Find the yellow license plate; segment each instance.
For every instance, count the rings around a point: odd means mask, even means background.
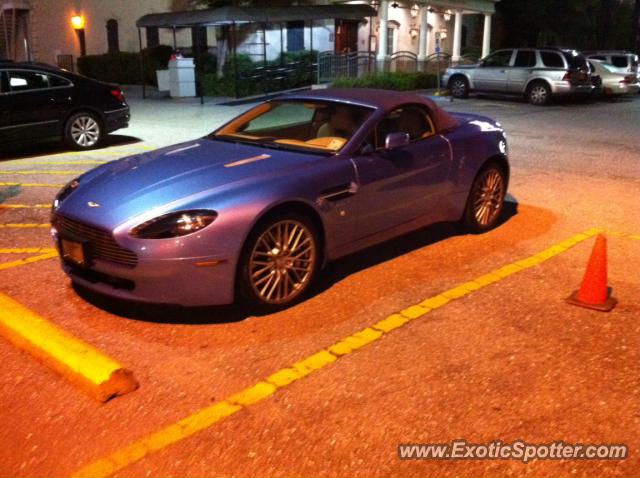
[[[79,265],[84,265],[85,261],[84,251],[83,244],[77,242],[61,239],[61,246],[64,259]]]

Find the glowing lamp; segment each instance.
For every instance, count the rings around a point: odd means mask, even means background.
[[[71,17],[71,24],[73,28],[73,29],[78,30],[84,29],[85,25],[85,21],[84,16],[80,15],[75,15]]]

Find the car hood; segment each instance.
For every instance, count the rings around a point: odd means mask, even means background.
[[[58,213],[98,226],[113,228],[129,220],[153,211],[159,214],[175,210],[194,201],[239,186],[258,183],[306,167],[323,156],[301,152],[280,150],[203,138],[108,163],[88,172],[79,179],[80,186],[60,204]]]

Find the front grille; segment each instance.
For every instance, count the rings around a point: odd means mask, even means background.
[[[71,238],[76,238],[87,242],[90,256],[92,258],[112,262],[130,267],[136,267],[138,259],[137,255],[133,252],[123,248],[116,243],[111,234],[112,233],[70,219],[60,215],[56,215],[52,221],[57,230],[59,235],[63,237],[66,235]]]

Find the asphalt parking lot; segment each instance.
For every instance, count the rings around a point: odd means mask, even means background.
[[[97,164],[205,134],[249,106],[201,106],[194,101],[141,100],[131,96],[132,126],[113,135],[105,148],[85,153],[69,152],[54,144],[27,146],[0,155],[0,294],[131,369],[140,386],[137,390],[104,403],[97,402],[64,377],[4,339],[0,339],[0,476],[323,476],[631,476],[640,468],[640,275],[640,215],[637,211],[640,171],[638,140],[640,97],[584,104],[568,103],[542,108],[511,100],[477,98],[441,104],[448,110],[476,112],[499,119],[508,134],[512,168],[509,201],[500,227],[484,235],[469,235],[450,225],[436,225],[328,265],[312,297],[293,308],[269,316],[247,316],[234,307],[188,309],[135,306],[102,299],[73,289],[59,267],[48,232],[49,205],[60,185]],[[399,460],[396,446],[402,443],[443,443],[460,438],[477,443],[522,439],[529,442],[620,443],[628,445],[629,457],[621,461],[473,461]],[[604,231],[608,239],[609,283],[620,304],[607,314],[567,305],[564,300],[579,284],[597,232]]]

